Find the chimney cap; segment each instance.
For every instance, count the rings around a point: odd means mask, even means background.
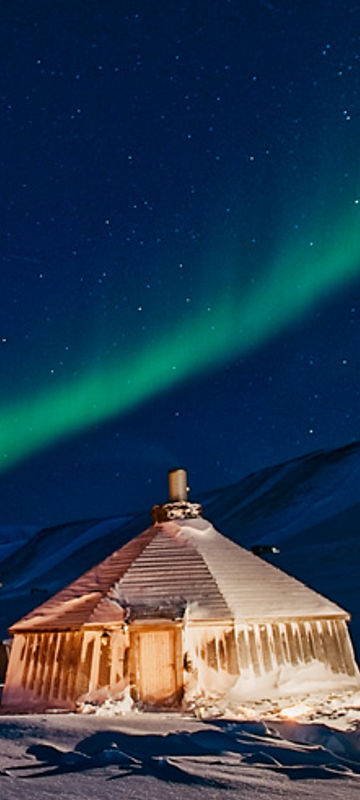
[[[202,517],[202,505],[195,503],[188,502],[188,496],[189,488],[187,485],[187,471],[182,468],[169,470],[169,501],[161,505],[155,505],[151,510],[151,514],[153,523],[157,523],[169,520]]]

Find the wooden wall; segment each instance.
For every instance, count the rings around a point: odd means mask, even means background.
[[[185,653],[185,663],[189,662],[188,672],[185,681],[190,690],[196,690],[196,684],[205,691],[225,691],[238,684],[239,678],[244,677],[244,687],[256,678],[261,686],[261,679],[273,676],[273,686],[281,673],[286,674],[286,667],[299,667],[319,663],[326,667],[330,676],[332,672],[339,682],[348,683],[358,676],[358,672],[348,631],[346,621],[341,619],[311,620],[245,624],[235,624],[230,623],[226,626],[194,626],[185,633],[184,649]]]
[[[121,630],[84,629],[77,631],[15,634],[2,701],[5,706],[31,707],[46,707],[73,708],[77,700],[82,696],[98,690],[107,685],[115,686],[123,681],[128,667],[128,635]]]
[[[181,696],[183,678],[185,693],[192,689],[204,691],[223,692],[232,687],[242,678],[250,683],[267,676],[272,679],[288,666],[294,667],[321,663],[344,684],[358,675],[346,622],[340,619],[323,619],[312,621],[304,620],[246,624],[186,625],[181,635],[180,627],[173,642],[177,643],[174,652],[174,692]],[[87,695],[90,699],[107,686],[113,696],[131,682],[131,691],[136,700],[160,692],[161,686],[148,687],[144,675],[138,674],[136,664],[140,664],[140,671],[146,669],[146,660],[137,659],[134,666],[135,651],[139,644],[140,629],[135,625],[132,632],[116,628],[86,628],[76,631],[15,634],[3,696],[3,705],[21,709],[74,708],[77,700]],[[166,676],[170,687],[168,694],[172,693],[170,677]],[[133,651],[130,657],[130,642]]]

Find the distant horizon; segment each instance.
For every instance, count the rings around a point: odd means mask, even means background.
[[[168,472],[172,469],[181,468],[173,465],[171,467],[158,471],[157,478],[157,484],[163,484],[162,495],[149,502],[147,506],[125,509],[105,514],[95,514],[63,517],[44,523],[40,521],[32,520],[17,521],[13,520],[3,521],[0,517],[0,531],[20,529],[45,530],[73,524],[89,522],[100,522],[118,518],[132,520],[139,516],[141,517],[148,513],[150,522],[150,512],[153,505],[169,502],[168,493]],[[311,451],[300,454],[296,457],[263,466],[260,469],[245,473],[239,480],[211,487],[203,487],[198,490],[190,487],[189,500],[194,502],[203,501],[217,492],[225,491],[239,485],[239,487],[251,477],[267,472],[274,472],[289,465],[308,460],[312,461],[321,455],[332,454],[350,453],[354,450],[360,449],[360,441],[356,441],[333,448],[325,448]],[[191,474],[188,470],[188,481],[191,482]],[[186,465],[181,467],[186,469]]]

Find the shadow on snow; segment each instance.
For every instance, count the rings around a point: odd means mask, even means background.
[[[193,733],[181,732],[164,735],[150,734],[137,735],[118,731],[98,732],[85,738],[77,744],[73,751],[64,751],[51,745],[33,744],[26,751],[39,762],[35,764],[7,768],[6,774],[16,774],[27,779],[38,777],[82,772],[99,768],[110,767],[117,769],[116,773],[106,777],[107,780],[115,780],[129,775],[150,776],[168,782],[229,787],[234,782],[245,779],[247,769],[256,767],[286,775],[290,779],[327,779],[356,778],[360,773],[360,753],[356,733],[343,733],[324,725],[289,723],[237,722],[215,720]]]

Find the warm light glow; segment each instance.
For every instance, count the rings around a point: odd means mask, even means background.
[[[314,709],[308,705],[304,703],[300,704],[283,708],[280,712],[280,716],[286,719],[296,719],[297,717],[306,716],[313,712]]]

